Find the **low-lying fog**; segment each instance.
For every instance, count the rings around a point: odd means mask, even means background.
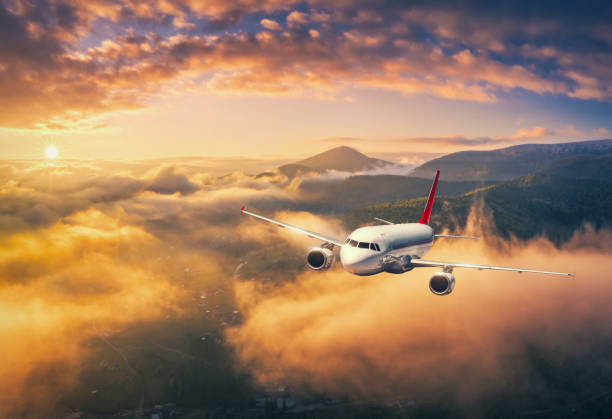
[[[343,272],[338,263],[327,273],[305,271],[303,258],[313,241],[238,214],[244,202],[284,221],[342,239],[348,234],[340,219],[295,211],[304,200],[294,182],[256,178],[236,173],[221,178],[191,169],[161,164],[142,173],[119,171],[93,163],[55,166],[5,163],[0,169],[0,343],[1,406],[4,412],[32,412],[30,404],[53,408],[67,404],[64,394],[83,383],[83,371],[89,363],[100,363],[91,342],[100,338],[126,356],[125,362],[138,373],[135,351],[128,353],[113,339],[136,325],[188,321],[205,317],[210,291],[225,292],[228,310],[241,318],[233,322],[217,317],[224,347],[230,352],[234,370],[249,374],[253,387],[283,384],[297,394],[323,394],[331,398],[398,399],[425,402],[445,400],[448,405],[473,414],[486,415],[486,401],[519,400],[516,405],[580,406],[610,396],[612,330],[609,326],[612,289],[611,233],[586,229],[558,249],[544,239],[522,242],[503,242],[492,236],[483,218],[473,215],[467,229],[488,238],[480,241],[439,240],[427,258],[574,272],[574,280],[538,275],[455,269],[456,287],[452,294],[441,298],[429,293],[427,281],[434,269],[417,270],[401,275],[384,274],[360,278]],[[153,340],[161,347],[176,331],[161,326]]]

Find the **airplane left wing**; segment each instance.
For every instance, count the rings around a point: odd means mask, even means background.
[[[471,236],[453,235],[435,234],[434,237],[437,238],[451,238],[470,239],[480,239],[480,237]]]
[[[469,268],[473,268],[481,270],[486,269],[490,270],[511,271],[522,273],[523,272],[567,276],[573,276],[573,274],[567,273],[546,271],[507,267],[484,265],[469,264],[463,263],[432,261],[417,259],[410,260],[410,265],[417,267],[430,267]]]
[[[314,238],[319,239],[337,246],[342,246],[345,242],[332,238],[317,233],[302,229],[302,228],[288,224],[269,218],[250,212],[245,210],[245,205],[241,209],[241,214],[246,214],[263,220],[291,230],[308,236]]]

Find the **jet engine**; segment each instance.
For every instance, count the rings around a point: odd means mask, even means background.
[[[435,294],[441,296],[450,294],[453,290],[455,284],[455,280],[452,273],[446,272],[438,272],[431,276],[429,284],[430,291]]]
[[[326,248],[318,247],[310,250],[307,255],[307,263],[308,267],[314,270],[326,270],[330,268],[334,261],[334,254],[331,250]]]

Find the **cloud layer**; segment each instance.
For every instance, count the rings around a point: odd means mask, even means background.
[[[607,326],[611,263],[606,255],[609,249],[594,250],[584,243],[604,243],[607,233],[586,232],[577,235],[565,248],[557,249],[544,239],[528,243],[464,242],[438,242],[429,258],[447,260],[466,260],[514,266],[544,267],[575,272],[575,279],[567,280],[535,275],[520,275],[487,271],[455,270],[457,285],[451,296],[442,298],[430,293],[426,284],[432,271],[418,270],[399,276],[382,274],[376,277],[356,278],[338,269],[322,274],[306,272],[293,282],[273,291],[248,283],[238,284],[237,298],[248,317],[244,325],[231,331],[230,336],[245,363],[265,385],[274,386],[280,383],[298,392],[318,392],[340,399],[347,396],[361,400],[365,399],[384,404],[414,402],[421,406],[433,405],[469,416],[487,416],[486,409],[510,407],[524,414],[540,405],[540,399],[565,393],[555,387],[563,377],[539,376],[538,356],[553,363],[579,359],[577,368],[586,368],[575,382],[580,387],[584,376],[597,376],[599,369],[608,370],[608,358],[597,355],[612,337]],[[547,404],[551,412],[563,412],[571,403],[581,410],[586,399],[603,395],[583,392],[569,385],[565,402]],[[567,379],[575,377],[568,371]]]
[[[112,347],[110,340],[122,330],[138,324],[152,324],[198,314],[201,293],[227,280],[238,262],[232,251],[250,252],[264,241],[283,240],[278,231],[271,233],[264,226],[256,225],[233,232],[239,219],[238,207],[249,197],[252,202],[282,202],[288,198],[282,190],[269,183],[258,183],[251,177],[239,174],[222,178],[181,167],[161,164],[139,174],[130,171],[130,164],[107,170],[95,163],[50,166],[24,162],[14,162],[0,166],[0,224],[4,233],[0,242],[0,343],[3,348],[3,358],[0,362],[3,390],[0,399],[5,413],[35,417],[57,415],[56,406],[76,388],[88,386],[81,376],[91,363],[110,362],[98,354],[100,345]],[[125,361],[117,361],[120,366],[126,365],[126,381],[138,376],[125,354]]]
[[[575,280],[463,270],[456,270],[457,285],[452,295],[441,298],[428,292],[429,270],[359,279],[342,271],[338,265],[324,274],[304,271],[304,253],[318,242],[240,215],[238,210],[245,201],[281,220],[342,239],[347,232],[336,218],[278,209],[308,204],[296,184],[283,177],[260,179],[239,173],[218,177],[185,165],[160,163],[149,167],[90,162],[63,166],[42,166],[38,163],[14,162],[0,166],[0,222],[5,233],[0,241],[0,340],[3,350],[0,373],[5,390],[0,396],[3,408],[15,415],[54,416],[60,407],[104,406],[112,410],[103,397],[126,398],[115,410],[181,399],[175,389],[163,386],[187,376],[216,352],[205,346],[206,338],[236,357],[223,375],[238,373],[252,378],[251,388],[285,385],[299,398],[315,395],[385,404],[390,401],[443,404],[453,411],[485,416],[480,406],[490,402],[499,408],[516,396],[524,407],[549,406],[545,398],[562,395],[580,407],[586,391],[598,390],[603,383],[598,373],[609,371],[609,357],[601,354],[611,338],[607,325],[610,287],[609,232],[584,230],[560,249],[540,238],[528,243],[501,241],[488,233],[489,240],[478,242],[439,241],[429,257],[576,272]],[[577,382],[584,390],[559,390],[554,384],[579,370]],[[551,371],[562,376],[552,379],[540,370],[538,357],[554,363]],[[486,218],[473,216],[467,228],[471,234],[486,226]],[[155,384],[139,395],[137,381],[148,373]],[[167,364],[145,363],[150,353]],[[166,377],[164,364],[180,371]]]

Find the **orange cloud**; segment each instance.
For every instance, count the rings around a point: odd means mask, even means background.
[[[0,343],[3,348],[3,358],[0,364],[0,374],[3,378],[4,389],[0,397],[6,413],[27,406],[53,406],[48,386],[40,388],[29,385],[28,378],[45,369],[45,365],[59,362],[64,365],[57,377],[60,386],[72,386],[80,364],[89,352],[83,342],[109,330],[113,330],[140,320],[152,320],[171,313],[177,314],[182,311],[176,304],[181,294],[161,272],[151,268],[154,264],[142,264],[142,256],[148,259],[159,253],[159,241],[137,227],[121,224],[114,219],[97,211],[85,211],[45,229],[11,236],[3,239],[0,276]],[[22,394],[30,394],[20,402]]]
[[[528,128],[520,128],[517,132],[510,136],[510,139],[517,140],[529,139],[538,138],[542,138],[548,136],[549,134],[546,128],[539,126],[530,129]]]
[[[517,48],[506,48],[506,38],[515,35],[516,25],[492,25],[478,16],[468,23],[457,10],[429,10],[419,7],[384,10],[350,1],[336,5],[334,10],[290,10],[294,3],[275,0],[231,2],[220,1],[200,2],[189,0],[124,1],[114,2],[97,0],[90,2],[68,2],[61,8],[34,2],[13,1],[6,10],[2,27],[11,28],[13,42],[1,54],[0,96],[6,110],[0,117],[0,126],[31,129],[91,129],[100,126],[99,118],[107,113],[146,106],[149,99],[177,89],[198,86],[223,93],[308,96],[323,99],[341,99],[345,88],[363,87],[413,94],[426,93],[448,99],[496,103],[500,94],[514,89],[604,101],[610,99],[608,56],[599,54],[592,57],[563,53],[557,48],[543,46],[536,52],[530,41]],[[144,21],[173,27],[172,35],[128,29],[113,34],[93,46],[88,38],[95,24],[104,20],[132,29]],[[260,24],[269,31],[250,33],[246,31],[217,31],[238,25],[244,15],[251,13],[270,13],[285,12],[288,29],[280,34],[281,24],[269,17],[260,18]],[[543,57],[557,62],[560,68],[553,73],[534,64],[499,59],[496,54],[523,54],[533,61]],[[437,39],[424,42],[412,36],[410,29],[419,25],[427,29]],[[198,31],[195,19],[203,19],[206,31]],[[553,28],[543,25],[528,30],[547,32]],[[331,26],[335,23],[351,26],[339,32]],[[36,20],[33,16],[49,14],[47,21]]]
[[[300,25],[304,24],[308,22],[308,15],[305,13],[294,10],[294,11],[290,12],[287,17],[286,20],[289,25]]]
[[[594,129],[593,132],[594,134],[603,138],[610,136],[610,131],[607,129],[602,127],[600,128]]]
[[[0,343],[3,349],[0,371],[5,386],[0,401],[8,416],[58,416],[53,407],[64,403],[71,388],[88,383],[88,365],[105,365],[96,345],[111,345],[123,336],[119,331],[166,324],[166,318],[173,320],[172,336],[183,319],[197,319],[194,333],[201,333],[202,297],[212,285],[225,290],[224,299],[246,317],[242,326],[230,329],[226,335],[242,364],[262,383],[287,384],[294,391],[325,393],[331,397],[407,397],[422,400],[437,394],[479,402],[502,383],[520,386],[534,369],[525,353],[535,347],[546,353],[577,355],[575,343],[599,350],[599,337],[608,338],[608,307],[610,232],[585,230],[560,249],[540,238],[528,243],[505,242],[485,233],[486,240],[473,242],[439,241],[432,250],[432,258],[576,271],[576,278],[570,281],[516,274],[456,270],[457,285],[453,294],[440,299],[426,289],[430,270],[416,270],[401,276],[354,277],[336,268],[321,274],[303,270],[304,252],[317,241],[238,215],[242,204],[287,222],[342,239],[346,234],[340,220],[296,211],[274,211],[279,207],[290,208],[302,198],[295,184],[279,174],[262,178],[235,173],[223,177],[203,172],[203,159],[177,159],[171,162],[116,163],[100,162],[76,163],[62,167],[17,161],[0,166],[0,218],[5,233],[0,240]],[[114,353],[130,378],[131,357]],[[473,215],[467,228],[472,235],[484,218]],[[117,380],[108,385],[119,392],[127,391],[125,382]],[[593,357],[598,369],[605,360]]]
[[[575,127],[574,124],[570,124],[564,128],[559,129],[555,131],[555,134],[563,136],[576,137],[583,136],[584,134],[583,132]]]
[[[277,22],[273,20],[269,19],[262,19],[260,22],[261,25],[267,29],[272,30],[281,30],[282,26]]]

